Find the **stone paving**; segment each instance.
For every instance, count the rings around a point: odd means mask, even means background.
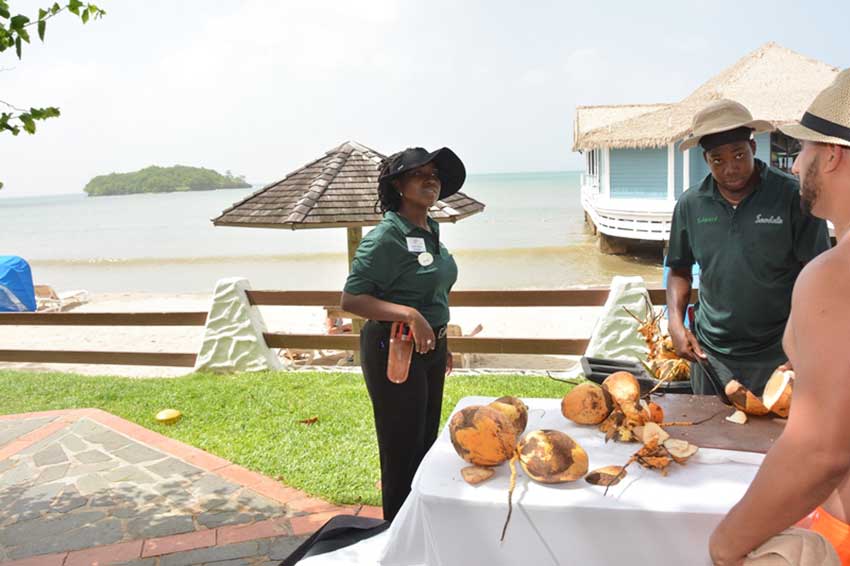
[[[135,566],[174,566],[215,563],[224,566],[276,564],[327,519],[339,513],[381,516],[378,508],[338,507],[310,497],[275,481],[101,411],[83,410],[0,417],[0,562],[22,566],[126,563]]]

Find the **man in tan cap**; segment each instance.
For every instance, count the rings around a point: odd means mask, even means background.
[[[794,286],[791,314],[784,335],[783,344],[796,373],[791,414],[784,431],[765,458],[747,493],[720,524],[712,535],[710,550],[716,564],[741,564],[747,553],[812,512],[810,529],[821,534],[833,544],[843,565],[850,565],[850,430],[846,418],[850,410],[850,73],[850,68],[839,74],[834,83],[818,95],[799,123],[782,128],[783,132],[802,141],[802,149],[792,169],[800,178],[802,189],[802,206],[818,217],[828,219],[834,224],[838,246],[819,256],[805,267]]]
[[[771,123],[754,119],[744,106],[732,100],[718,100],[695,115],[691,136],[680,145],[683,150],[700,145],[711,173],[698,185],[684,192],[677,202],[672,219],[667,260],[671,270],[667,286],[670,335],[678,355],[697,363],[692,364],[691,383],[695,394],[715,394],[734,378],[758,395],[775,369],[787,360],[782,350],[781,338],[790,310],[792,287],[804,264],[829,247],[826,223],[801,211],[798,179],[755,159],[756,143],[752,138],[753,134],[772,130]],[[691,270],[694,263],[700,266],[700,296],[693,330],[686,329],[683,320],[691,290]]]

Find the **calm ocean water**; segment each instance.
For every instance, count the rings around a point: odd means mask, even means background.
[[[246,276],[254,288],[340,290],[347,274],[345,229],[285,230],[214,227],[209,220],[255,189],[184,193],[152,194],[89,198],[83,194],[0,199],[0,255],[19,255],[30,261],[36,282],[49,284],[58,289],[86,289],[93,292],[143,291],[172,292],[210,291],[219,277]],[[463,191],[486,204],[485,212],[453,224],[442,224],[443,240],[458,260],[460,274],[457,289],[562,288],[576,285],[607,284],[614,274],[639,275],[652,282],[661,282],[660,258],[604,256],[597,251],[595,239],[585,233],[579,197],[579,176],[577,172],[470,175]]]

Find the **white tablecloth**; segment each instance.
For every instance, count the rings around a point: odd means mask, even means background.
[[[455,453],[445,428],[418,470],[411,493],[390,529],[377,540],[359,542],[360,559],[354,546],[347,550],[345,560],[360,564],[373,564],[376,556],[382,566],[531,564],[538,565],[623,565],[686,566],[710,564],[707,552],[708,537],[716,524],[742,496],[763,458],[761,454],[703,449],[684,466],[672,464],[666,477],[633,464],[628,470],[628,476],[603,497],[604,488],[592,486],[583,480],[567,484],[545,485],[533,482],[519,469],[513,514],[504,542],[498,541],[507,511],[507,495],[510,471],[506,463],[498,468],[495,477],[477,486],[469,486],[459,472],[467,464]],[[530,409],[528,430],[544,428],[565,431],[588,452],[591,470],[602,466],[625,463],[639,445],[635,444],[604,443],[603,435],[594,427],[572,424],[561,415],[559,399],[525,399]],[[303,562],[307,566],[344,563],[329,555]],[[473,404],[485,404],[493,398],[470,397],[461,400],[455,410]]]

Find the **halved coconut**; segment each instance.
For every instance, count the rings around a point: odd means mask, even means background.
[[[772,374],[765,387],[763,395],[764,406],[770,411],[783,418],[787,418],[789,414],[792,394],[794,374],[793,370],[777,370]]]
[[[527,426],[528,418],[528,408],[523,401],[518,398],[511,396],[505,396],[497,399],[488,405],[503,413],[511,421],[514,426],[517,437],[521,436]]]
[[[638,382],[634,375],[625,371],[621,371],[610,374],[603,382],[602,386],[611,396],[615,402],[619,405],[626,403],[636,404],[640,397],[640,387]]]
[[[517,448],[520,463],[523,469],[532,479],[544,483],[557,483],[574,481],[581,478],[588,472],[588,456],[584,449],[565,433],[555,430],[537,430],[529,433],[521,440]]]
[[[494,466],[506,461],[512,456],[516,448],[517,439],[514,425],[503,413],[489,406],[470,406],[459,411],[452,416],[449,426],[451,440],[454,447],[459,456],[469,463],[481,466]]]
[[[579,424],[593,425],[598,424],[605,420],[613,409],[613,401],[610,395],[601,387],[597,384],[592,382],[586,382],[578,385],[565,395],[561,404],[562,414],[568,419]]]
[[[755,395],[739,382],[735,380],[731,380],[725,387],[725,392],[731,403],[738,409],[750,415],[761,416],[767,414],[769,410]]]

